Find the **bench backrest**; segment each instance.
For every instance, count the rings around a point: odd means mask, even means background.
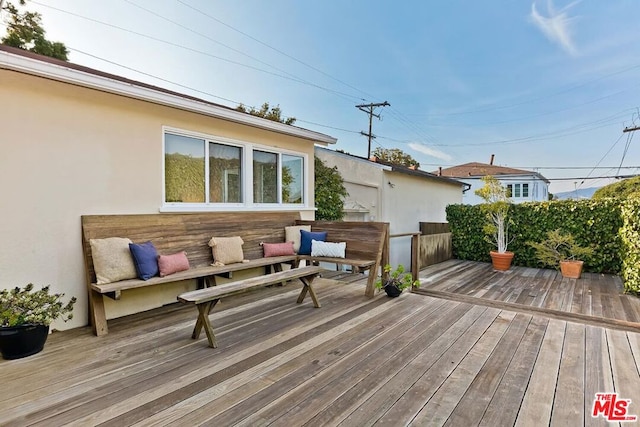
[[[241,236],[244,242],[243,251],[245,259],[253,259],[262,258],[263,252],[260,242],[283,242],[285,238],[284,227],[292,225],[300,218],[299,212],[213,212],[209,213],[176,213],[121,215],[85,215],[81,217],[84,258],[88,283],[94,283],[96,279],[89,240],[111,237],[126,237],[137,243],[151,241],[161,255],[185,251],[192,267],[206,266],[213,262],[212,252],[208,244],[211,237],[222,237]]]
[[[374,260],[378,261],[379,265],[388,262],[388,252],[389,224],[385,222],[366,222],[344,221],[319,221],[297,220],[296,225],[311,225],[312,231],[327,231],[327,241],[334,242],[346,242],[346,258],[364,260]]]

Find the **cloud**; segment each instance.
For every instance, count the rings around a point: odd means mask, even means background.
[[[571,24],[575,17],[569,17],[566,12],[572,7],[582,0],[575,1],[558,11],[555,10],[552,0],[548,0],[547,7],[548,17],[542,16],[536,8],[536,2],[533,3],[530,18],[536,27],[552,42],[557,44],[568,53],[572,55],[576,55],[577,51],[575,47],[571,35]]]
[[[409,143],[408,146],[412,149],[427,155],[433,157],[446,161],[450,161],[454,158],[448,154],[438,150],[429,147],[423,144],[419,143]]]

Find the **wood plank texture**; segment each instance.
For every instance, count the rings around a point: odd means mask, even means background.
[[[123,426],[209,425],[214,426],[315,425],[367,426],[371,425],[600,426],[613,425],[590,415],[595,393],[618,393],[619,398],[631,399],[630,414],[640,414],[640,334],[573,317],[598,284],[596,302],[611,293],[601,286],[614,280],[608,276],[596,277],[581,286],[571,282],[559,308],[567,309],[566,318],[559,317],[563,310],[529,312],[465,300],[459,301],[406,292],[396,299],[380,293],[368,299],[361,292],[367,277],[341,272],[328,272],[312,284],[324,308],[308,310],[310,304],[292,304],[301,287],[296,283],[264,288],[222,299],[208,317],[216,326],[219,348],[212,349],[190,339],[194,316],[194,308],[177,304],[113,320],[110,334],[95,338],[88,327],[53,333],[42,352],[24,359],[0,361],[4,393],[0,393],[0,423],[4,426],[98,425]],[[519,304],[553,292],[547,270],[523,269],[519,275],[494,274],[475,264],[455,260],[434,267],[422,282],[459,290],[468,298],[476,292]],[[467,285],[477,279],[477,289]],[[593,312],[607,313],[595,306]],[[463,279],[456,281],[456,270]]]

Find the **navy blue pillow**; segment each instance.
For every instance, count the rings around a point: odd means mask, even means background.
[[[138,244],[130,243],[129,246],[137,273],[139,279],[146,280],[158,275],[159,271],[157,259],[158,255],[156,247],[149,241],[144,243]]]
[[[304,230],[300,230],[301,236],[301,241],[299,250],[297,254],[304,255],[311,255],[312,240],[321,241],[326,241],[327,233],[326,231],[318,232],[309,232]]]

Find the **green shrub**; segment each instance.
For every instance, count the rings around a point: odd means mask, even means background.
[[[625,201],[622,205],[623,226],[621,227],[620,232],[622,243],[622,250],[621,254],[622,262],[622,270],[621,274],[625,287],[625,291],[634,293],[640,295],[640,197],[634,197]]]
[[[514,240],[509,247],[515,254],[513,265],[533,267],[542,267],[537,259],[535,251],[527,242],[545,240],[548,232],[557,229],[572,234],[579,245],[587,247],[592,246],[596,249],[587,267],[587,271],[619,274],[622,266],[621,258],[622,242],[619,231],[622,226],[621,201],[610,199],[595,200],[536,202],[510,205],[508,214],[512,221],[511,230]],[[453,253],[455,258],[479,261],[489,261],[489,251],[492,247],[484,241],[483,226],[486,220],[479,206],[461,205],[448,205],[446,213],[452,235]]]

